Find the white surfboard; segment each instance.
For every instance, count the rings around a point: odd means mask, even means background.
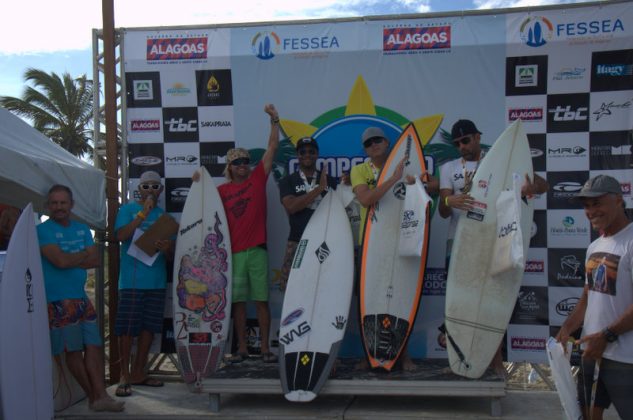
[[[280,375],[283,392],[289,401],[306,402],[313,400],[327,379],[335,361],[346,330],[353,287],[354,247],[352,232],[342,198],[337,191],[330,191],[323,199],[311,217],[297,248],[290,273],[282,309],[279,334],[280,350]]]
[[[52,376],[51,350],[48,320],[48,315],[39,245],[35,227],[32,206],[30,203],[22,213],[13,232],[8,248],[0,286],[0,394],[2,401],[2,418],[8,420],[35,419],[52,419],[54,414]]]
[[[582,419],[582,414],[577,399],[576,383],[572,375],[571,366],[568,359],[565,355],[562,344],[558,342],[551,336],[546,344],[548,360],[550,365],[552,376],[554,380],[558,394],[566,416],[567,420],[578,420]]]
[[[176,244],[173,281],[174,335],[181,372],[185,382],[192,385],[193,390],[201,390],[202,380],[211,376],[218,368],[223,358],[225,345],[230,329],[231,287],[232,262],[229,230],[221,199],[211,177],[205,168],[201,167],[199,171],[201,176],[199,182],[193,182],[188,194],[181,218]]]
[[[385,165],[381,171],[378,181],[379,186],[394,173],[396,165],[407,155],[408,161],[405,167],[403,178],[368,211],[363,241],[360,288],[360,313],[363,342],[371,367],[380,367],[386,370],[391,370],[405,346],[412,329],[419,306],[428,251],[428,240],[430,221],[428,216],[429,208],[419,210],[427,212],[424,244],[421,257],[401,257],[398,251],[404,199],[406,190],[404,179],[406,175],[418,176],[426,169],[422,146],[413,124],[410,124],[403,132],[393,148]]]
[[[515,305],[523,274],[523,269],[516,268],[491,276],[490,265],[493,255],[492,251],[497,235],[495,204],[500,191],[513,188],[513,174],[517,174],[523,180],[526,174],[533,178],[532,160],[527,138],[518,119],[502,133],[482,160],[474,176],[470,193],[477,203],[476,208],[460,218],[456,230],[448,273],[445,310],[449,363],[454,373],[471,378],[480,378],[489,365],[503,337]],[[521,200],[521,227],[523,234],[523,260],[526,260],[530,238],[529,234],[533,219],[533,200]]]
[[[55,412],[62,411],[87,397],[86,396],[85,392],[71,373],[68,368],[65,359],[63,355],[57,359],[53,357],[52,362],[53,386],[54,406]]]

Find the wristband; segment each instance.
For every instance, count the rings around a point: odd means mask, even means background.
[[[448,202],[448,196],[445,196],[444,203],[446,207],[450,207],[449,203]]]
[[[146,219],[146,215],[141,211],[139,211],[136,215],[137,218],[138,216],[141,220],[145,220]]]
[[[278,124],[280,120],[279,120],[278,116],[277,118],[271,118],[271,123],[274,124]]]

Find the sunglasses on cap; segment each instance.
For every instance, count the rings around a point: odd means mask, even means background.
[[[453,141],[453,143],[455,147],[459,147],[461,145],[467,145],[471,142],[472,138],[472,135],[469,135]]]
[[[143,190],[147,190],[146,191],[151,189],[154,190],[158,190],[162,187],[161,186],[160,184],[140,184],[140,188]]]
[[[374,137],[365,141],[363,144],[364,147],[367,148],[374,144],[378,144],[383,142],[384,139],[381,137]]]
[[[246,157],[242,157],[244,158],[239,158],[234,160],[230,163],[232,166],[236,166],[247,165],[250,163],[250,159]]]
[[[300,149],[296,152],[301,156],[310,155],[314,156],[317,155],[317,151],[315,148],[311,147],[304,147]]]

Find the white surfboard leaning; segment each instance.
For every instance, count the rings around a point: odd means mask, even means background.
[[[410,124],[405,129],[394,146],[379,176],[378,186],[391,176],[399,162],[407,155],[409,160],[404,169],[403,181],[399,182],[377,203],[369,209],[364,232],[361,268],[360,293],[360,313],[363,342],[371,368],[381,367],[386,370],[391,370],[405,346],[412,329],[419,306],[428,251],[428,241],[430,220],[428,216],[429,208],[419,210],[427,212],[424,244],[421,257],[401,257],[398,251],[404,199],[406,190],[404,180],[405,175],[418,176],[426,170],[425,162],[420,141],[414,125]]]
[[[193,390],[202,390],[202,380],[211,376],[220,367],[230,327],[231,281],[232,266],[230,238],[228,226],[221,199],[211,177],[205,168],[201,166],[199,182],[193,182],[188,194],[180,221],[175,253],[173,283],[174,321],[174,336],[182,374],[184,381],[192,386]]]
[[[482,160],[473,179],[470,194],[477,202],[476,208],[460,218],[456,230],[448,273],[445,310],[449,363],[454,373],[471,378],[480,378],[489,365],[504,335],[514,307],[523,275],[523,269],[517,267],[493,276],[490,274],[492,251],[497,235],[495,202],[501,191],[512,188],[514,173],[524,179],[526,173],[533,179],[532,159],[527,138],[518,119],[502,133]],[[521,217],[520,224],[523,235],[523,260],[526,260],[533,217],[533,200],[521,200]]]
[[[0,394],[2,401],[2,418],[8,420],[19,420],[23,419],[46,420],[52,419],[54,415],[51,350],[47,307],[39,245],[34,222],[34,214],[30,203],[22,213],[16,225],[9,244],[0,284],[0,354]]]
[[[306,402],[313,400],[329,376],[343,339],[347,323],[353,287],[353,237],[345,208],[338,191],[329,191],[311,217],[297,248],[293,262],[284,299],[279,330],[280,352],[280,376],[284,395],[289,401]]]
[[[548,360],[550,365],[552,376],[554,380],[558,394],[566,416],[567,420],[578,420],[582,419],[582,414],[577,399],[576,383],[572,375],[571,366],[568,359],[565,355],[564,350],[561,343],[557,342],[553,337],[549,337],[546,345]]]

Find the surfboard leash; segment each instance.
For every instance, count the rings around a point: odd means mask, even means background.
[[[467,361],[466,363],[465,357],[462,351],[455,341],[454,340],[451,334],[449,333],[445,323],[440,326],[440,331],[442,331],[445,335],[456,354],[457,354],[460,361],[466,368],[466,369],[470,369],[470,365]]]

